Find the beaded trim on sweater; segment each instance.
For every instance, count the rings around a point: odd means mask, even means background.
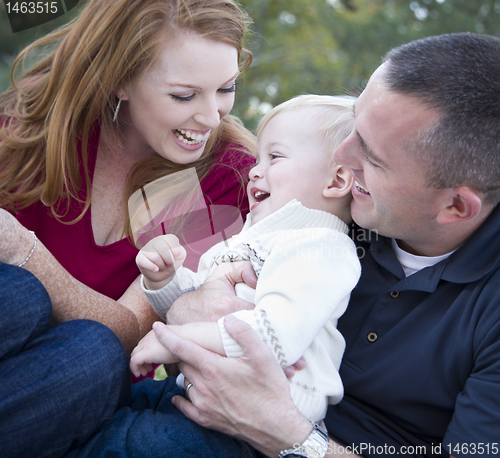
[[[347,234],[349,230],[348,226],[341,219],[334,215],[324,211],[307,208],[295,199],[293,199],[275,212],[265,218],[254,225],[251,222],[251,214],[249,213],[242,231],[230,239],[237,242],[238,238],[242,237],[246,240],[252,240],[257,239],[264,233],[268,233],[277,231],[310,228],[327,228],[336,230]],[[253,267],[258,277],[261,270],[265,259],[269,253],[264,247],[254,245],[252,248],[248,242],[243,242],[232,246],[215,257],[209,270],[209,274],[213,272],[217,266],[224,262],[228,262],[251,261]]]

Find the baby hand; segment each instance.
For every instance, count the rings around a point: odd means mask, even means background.
[[[131,371],[136,377],[143,376],[152,371],[152,364],[170,364],[178,362],[178,359],[164,346],[160,342],[157,338],[155,332],[152,330],[143,338],[135,348],[132,353],[129,366]]]
[[[147,289],[154,290],[159,289],[169,283],[174,276],[176,271],[183,263],[186,257],[186,251],[180,244],[178,239],[175,235],[169,234],[162,236],[156,237],[145,245],[138,254],[136,258],[136,262],[139,269],[144,276],[144,284]]]

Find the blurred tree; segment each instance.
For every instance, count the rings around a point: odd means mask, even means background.
[[[14,33],[12,31],[5,6],[5,2],[1,2],[0,9],[0,92],[6,90],[10,84],[10,73],[12,64],[19,53],[23,49],[37,39],[42,37],[51,31],[69,22],[74,15],[78,13],[79,7],[73,9],[69,12],[53,20],[36,27]],[[74,0],[66,1],[68,8],[73,8],[75,4]]]
[[[250,48],[255,54],[254,63],[242,80],[237,97],[237,103],[234,112],[243,119],[247,126],[253,127],[264,112],[273,106],[293,96],[305,93],[332,94],[359,94],[371,74],[380,63],[383,55],[393,47],[418,38],[445,33],[469,31],[500,36],[500,0],[481,0],[473,3],[468,0],[239,0],[242,5],[255,21],[255,33]]]
[[[332,94],[358,94],[375,68],[380,64],[382,56],[394,46],[422,37],[444,33],[466,31],[490,34],[500,36],[500,0],[363,0],[238,0],[254,21],[254,32],[248,45],[254,54],[254,64],[240,79],[234,112],[252,129],[263,113],[271,107],[293,96],[305,93]],[[51,29],[67,22],[79,8],[49,23],[26,31],[12,34],[4,6],[0,6],[0,90],[6,89],[9,83],[9,68],[16,54],[25,46]]]

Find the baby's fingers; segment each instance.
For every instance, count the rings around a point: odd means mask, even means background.
[[[136,263],[139,268],[139,269],[143,269],[150,272],[156,272],[160,271],[158,265],[153,262],[141,251],[137,255],[136,259]]]
[[[138,344],[132,352],[129,364],[130,371],[137,377],[148,374],[152,369],[152,364],[146,362],[147,357],[144,352],[144,345],[143,341],[147,336]]]
[[[176,261],[184,261],[184,260],[186,257],[187,253],[185,248],[181,246],[178,247],[174,248],[171,249],[171,250],[174,257]]]
[[[141,366],[139,362],[138,358],[131,357],[129,364],[129,368],[131,372],[132,372],[134,376],[139,377],[141,374],[140,368]]]
[[[164,265],[164,266],[169,267],[174,264],[174,256],[169,245],[163,237],[159,237],[153,241],[153,247]]]
[[[135,367],[130,366],[130,369],[132,373],[135,377],[145,376],[153,370],[153,366],[150,364],[146,364],[145,362],[145,364],[138,366],[133,366]]]
[[[172,250],[176,248],[181,247],[178,237],[173,234],[168,234],[160,237],[170,248]]]

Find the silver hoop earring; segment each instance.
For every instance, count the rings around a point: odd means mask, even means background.
[[[115,111],[114,114],[113,118],[113,122],[115,122],[117,118],[121,103],[122,99],[120,98]]]

